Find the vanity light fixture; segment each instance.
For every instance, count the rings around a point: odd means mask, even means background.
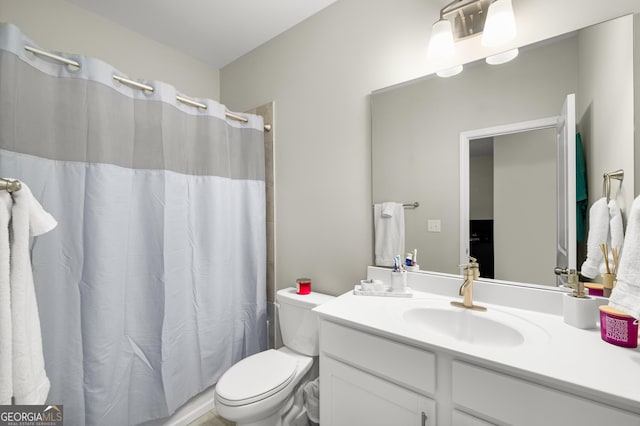
[[[454,51],[454,41],[451,22],[448,19],[442,18],[442,11],[441,13],[441,19],[433,24],[431,36],[429,42],[427,54],[427,58],[432,61],[441,61],[451,56]]]
[[[462,72],[464,66],[460,64],[452,67],[440,70],[436,73],[439,77],[446,78],[454,76]]]
[[[511,0],[495,0],[490,6],[486,18],[485,26],[482,37],[482,45],[486,47],[498,47],[515,38],[516,34],[516,28],[514,15]]]
[[[488,64],[492,65],[496,65],[503,64],[512,60],[519,55],[519,50],[517,48],[506,51],[496,54],[497,55],[488,56],[485,60]]]
[[[440,10],[440,19],[433,24],[427,52],[428,60],[437,65],[446,63],[455,51],[455,42],[482,34],[482,45],[491,48],[498,47],[514,39],[516,35],[516,28],[512,5],[512,0],[454,0]],[[487,62],[491,64],[501,64],[513,59],[518,55],[518,50],[514,49],[487,58]],[[437,73],[440,77],[449,77],[462,71],[462,64],[442,70]]]

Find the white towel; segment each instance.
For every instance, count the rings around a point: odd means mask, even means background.
[[[391,202],[384,202],[382,205],[382,217],[389,218],[389,217],[393,217],[393,213],[395,209],[397,203]]]
[[[612,291],[609,301],[609,305],[637,319],[640,319],[640,196],[633,201],[629,220],[628,218],[627,230],[617,276],[617,282]]]
[[[583,263],[580,269],[580,273],[584,276],[590,278],[595,278],[600,272],[600,267],[603,263],[603,256],[600,245],[608,242],[610,223],[609,210],[606,198],[603,197],[596,201],[591,207],[589,211],[589,228],[587,240],[587,258]]]
[[[384,203],[393,207],[390,212],[391,216],[387,217],[383,216],[383,205],[379,204],[374,205],[375,250],[375,264],[379,266],[393,266],[394,257],[398,255],[403,256],[405,241],[404,209],[401,203]]]
[[[13,392],[12,367],[12,335],[10,277],[10,263],[9,228],[11,213],[12,199],[8,192],[0,190],[0,405],[10,405]]]
[[[613,257],[611,249],[615,248],[618,249],[618,256],[621,255],[624,242],[624,229],[621,211],[615,200],[611,200],[608,205],[609,209],[610,226],[608,243],[609,251],[608,255],[609,257],[609,263],[610,267],[613,267],[614,263]],[[600,271],[602,273],[606,272],[606,267]]]
[[[45,211],[33,196],[27,185],[23,183],[21,189],[13,194],[12,218],[10,248],[10,283],[13,349],[12,354],[12,364],[13,394],[16,404],[44,404],[51,384],[46,375],[43,356],[40,324],[30,259],[30,238],[48,232],[57,225],[55,219]]]

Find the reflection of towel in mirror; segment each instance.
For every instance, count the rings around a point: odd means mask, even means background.
[[[629,219],[628,218],[627,230],[617,276],[617,282],[612,291],[609,301],[609,305],[637,319],[640,319],[640,196],[633,202]]]
[[[588,203],[587,181],[586,164],[583,149],[581,134],[577,132],[576,137],[576,144],[575,148],[576,154],[576,237],[578,242],[583,242],[586,236],[585,234]]]
[[[596,201],[591,207],[589,211],[589,227],[587,241],[587,258],[583,263],[580,269],[581,275],[590,278],[595,278],[600,272],[600,267],[603,262],[603,256],[600,245],[607,243],[609,234],[610,220],[608,207],[606,198],[603,197]]]
[[[403,255],[405,242],[404,209],[401,203],[384,203],[374,205],[375,250],[375,264],[378,266],[393,266],[394,257],[398,255]],[[394,208],[390,212],[391,216],[383,216],[383,206],[388,204]]]
[[[615,200],[611,200],[608,206],[609,210],[610,228],[608,244],[609,248],[609,262],[610,268],[613,268],[614,262],[611,249],[616,248],[618,251],[618,255],[620,257],[624,242],[624,231],[621,211]],[[605,273],[607,268],[601,269],[600,273]]]
[[[384,202],[382,205],[382,217],[389,218],[389,217],[393,217],[393,213],[395,209],[397,203],[391,202]]]

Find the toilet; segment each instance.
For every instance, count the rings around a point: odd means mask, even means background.
[[[216,385],[215,394],[215,408],[219,415],[234,422],[239,426],[287,426],[303,416],[303,391],[304,385],[318,376],[317,357],[319,350],[317,315],[312,309],[335,298],[331,296],[314,292],[304,295],[298,295],[295,288],[287,288],[278,291],[276,295],[276,303],[281,333],[284,346],[278,350],[270,349],[253,355],[241,360],[224,373]]]

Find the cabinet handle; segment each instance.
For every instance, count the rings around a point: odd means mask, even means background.
[[[421,426],[427,426],[428,417],[426,413],[423,411],[421,414]]]

